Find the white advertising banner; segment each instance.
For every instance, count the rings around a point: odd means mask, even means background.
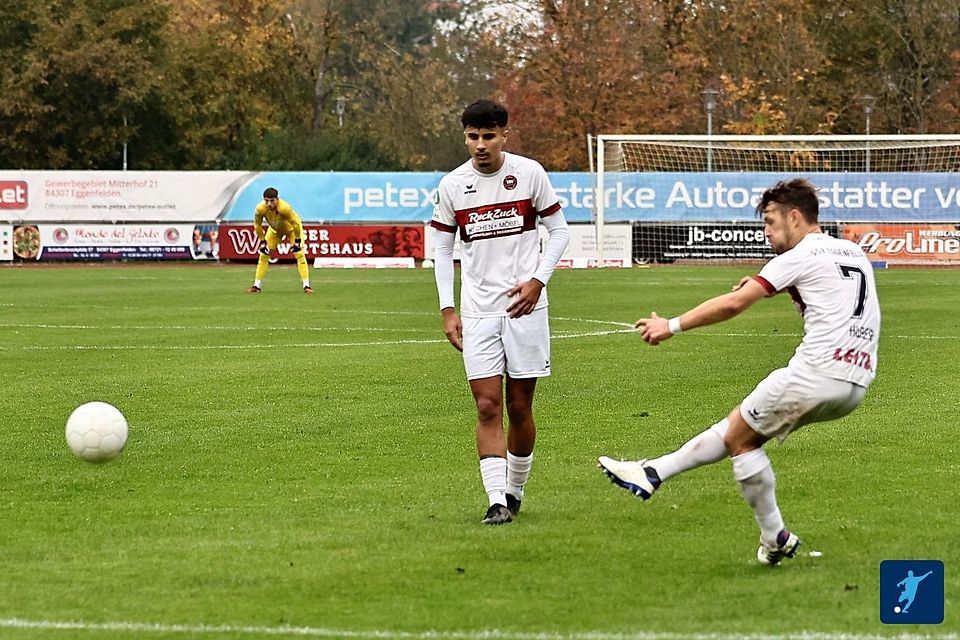
[[[239,192],[259,174],[252,172],[226,171],[195,172],[127,171],[0,171],[0,222],[21,223],[56,222],[212,222],[221,219]]]
[[[596,237],[596,224],[570,224],[570,241],[566,250],[558,263],[558,268],[590,268],[599,267]],[[632,267],[632,226],[628,223],[603,226],[604,267]],[[546,241],[547,231],[541,225],[540,230],[542,244]]]
[[[197,226],[190,224],[125,224],[115,225],[93,224],[72,224],[50,225],[41,224],[34,226],[20,226],[15,229],[24,232],[24,237],[35,238],[29,245],[19,246],[15,253],[21,260],[125,260],[188,259],[197,257]]]

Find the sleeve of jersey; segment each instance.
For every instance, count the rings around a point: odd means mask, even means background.
[[[553,273],[569,242],[569,228],[562,212],[558,207],[557,211],[548,217],[543,218],[543,223],[548,232],[548,239],[536,271],[533,277],[546,285]]]
[[[430,226],[437,230],[451,234],[455,233],[457,228],[455,214],[452,208],[450,199],[445,192],[445,182],[441,181],[436,194],[435,199],[433,213]]]
[[[767,263],[753,279],[763,286],[769,295],[773,295],[795,284],[798,278],[802,266],[799,254],[791,255],[794,251],[789,251],[775,257]]]
[[[293,214],[294,230],[293,232],[295,240],[304,238],[304,231],[302,221],[298,215],[294,212]]]
[[[454,308],[454,264],[453,251],[455,242],[456,220],[449,198],[445,193],[445,183],[443,179],[437,190],[431,224],[434,241],[435,267],[434,272],[438,293],[440,309]]]
[[[259,207],[255,209],[254,218],[253,222],[254,230],[259,240],[263,241],[265,238],[265,233],[263,230],[263,215]]]
[[[434,226],[433,232],[434,238],[435,267],[434,272],[438,294],[440,310],[454,307],[454,265],[453,252],[455,240],[455,235]]]
[[[302,223],[299,217],[289,205],[285,205],[278,209],[279,212],[284,220],[289,226],[294,240],[302,239],[303,235],[303,230]]]
[[[536,209],[538,214],[541,218],[545,218],[561,210],[559,200],[545,171],[540,165],[537,165],[536,177],[532,203]]]

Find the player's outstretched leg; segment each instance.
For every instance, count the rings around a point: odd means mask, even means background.
[[[661,481],[656,470],[649,466],[646,466],[647,460],[626,461],[616,460],[606,456],[599,456],[598,461],[598,466],[601,470],[613,483],[622,488],[645,500],[649,499],[660,485]]]

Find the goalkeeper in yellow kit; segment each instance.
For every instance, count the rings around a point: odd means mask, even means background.
[[[264,190],[263,200],[255,209],[253,225],[259,240],[259,257],[254,284],[246,291],[250,293],[259,293],[269,264],[269,256],[284,237],[290,244],[295,257],[305,293],[312,294],[313,290],[310,285],[308,267],[302,243],[304,233],[301,219],[288,203],[279,198],[278,190],[272,187]],[[265,219],[269,228],[264,232],[262,224]]]

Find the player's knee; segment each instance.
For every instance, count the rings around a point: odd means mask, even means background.
[[[485,397],[478,397],[476,400],[476,405],[478,421],[482,424],[484,423],[497,422],[502,419],[502,405],[499,398]]]
[[[507,405],[507,410],[511,423],[521,424],[532,418],[532,403],[524,399],[511,399]]]

